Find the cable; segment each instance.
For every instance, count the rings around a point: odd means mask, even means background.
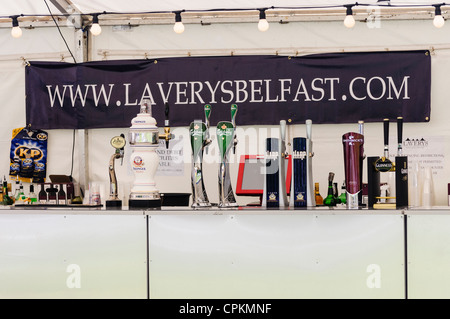
[[[71,160],[71,164],[70,177],[72,179],[73,170],[74,162],[74,156],[75,140],[75,135],[76,129],[74,129],[73,132],[72,150]]]
[[[65,39],[56,20],[53,15],[49,6],[48,5],[46,0],[44,0],[44,2],[46,5],[50,14],[50,15],[54,22],[65,44],[74,61],[74,63],[78,63],[77,62]]]
[[[272,10],[280,9],[283,10],[294,10],[317,9],[345,8],[345,5],[340,4],[340,5],[302,6],[269,6],[265,9]],[[179,11],[188,13],[205,12],[227,12],[250,11],[257,11],[261,8],[215,8],[211,9],[188,9],[178,10]],[[376,5],[381,7],[396,8],[416,8],[433,7],[433,4],[428,3],[420,4],[393,4],[388,1],[379,0]],[[102,14],[107,15],[125,15],[148,14],[167,14],[172,13],[177,10],[171,10],[169,11],[135,11],[125,12],[103,11]],[[52,14],[46,0],[44,1],[51,15],[41,14],[20,14],[25,17],[47,16],[51,16],[55,22],[58,27],[54,17],[66,17],[66,14]],[[352,5],[355,7],[366,7],[373,6],[373,3],[362,3],[356,2]],[[75,13],[71,15],[93,15],[96,13]],[[448,6],[450,3],[438,3],[442,6]],[[10,18],[10,16],[0,16],[0,18]]]

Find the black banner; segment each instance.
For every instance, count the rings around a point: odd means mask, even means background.
[[[431,67],[429,51],[412,51],[320,54],[299,57],[273,56],[187,57],[149,60],[125,60],[90,62],[77,64],[53,62],[32,62],[26,68],[26,123],[44,129],[78,129],[128,127],[139,110],[140,99],[147,98],[154,104],[152,109],[159,126],[163,125],[165,100],[170,104],[170,126],[187,126],[195,119],[203,119],[204,104],[211,104],[211,125],[230,119],[230,104],[238,104],[236,120],[237,125],[276,125],[281,120],[287,120],[289,124],[304,124],[306,119],[311,119],[314,124],[329,123],[357,123],[358,119],[367,122],[377,122],[389,117],[393,120],[402,115],[405,122],[428,122],[430,117]]]

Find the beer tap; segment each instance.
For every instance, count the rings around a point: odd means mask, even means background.
[[[192,153],[191,181],[192,193],[192,208],[211,207],[204,184],[202,164],[203,160],[203,150],[212,142],[209,138],[209,119],[211,111],[211,107],[208,103],[204,108],[205,114],[205,124],[200,120],[194,120],[190,125],[189,130]]]
[[[165,139],[167,148],[169,140],[174,138],[174,135],[170,133],[169,118],[169,105],[165,102],[165,117],[164,134],[159,133],[159,129],[156,125],[156,120],[152,115],[150,99],[143,99],[141,103],[140,113],[136,117],[132,119],[129,135],[129,142],[132,153],[130,157],[130,162],[134,177],[134,182],[129,194],[129,209],[160,209],[162,205],[160,193],[156,186],[155,175],[159,165],[159,157],[156,151],[159,146],[159,139]]]
[[[211,112],[211,105],[207,104],[204,108],[205,117],[206,127],[206,131],[205,140],[203,144],[205,149],[206,154],[208,154],[208,147],[207,147],[212,141],[210,138],[209,130],[210,126],[210,120],[209,120]]]
[[[235,199],[230,177],[229,160],[229,152],[232,147],[234,149],[237,143],[235,118],[237,110],[237,105],[233,104],[231,107],[231,121],[220,121],[217,125],[217,139],[219,146],[219,150],[221,162],[220,162],[218,178],[219,184],[219,208],[237,207],[238,205]]]
[[[231,122],[234,128],[236,127],[235,116],[236,118],[237,109],[237,105],[233,104],[231,107]],[[238,142],[236,133],[235,133],[233,139],[233,154],[235,154],[236,148],[236,146]],[[233,131],[235,132],[237,131]]]
[[[169,140],[174,138],[174,135],[170,132],[169,115],[169,105],[167,101],[165,104],[165,117],[164,128],[164,132],[163,134],[159,134],[159,139],[164,139],[165,141],[166,149],[170,148],[169,147]]]
[[[124,133],[119,136],[113,137],[110,142],[115,149],[114,153],[111,157],[109,163],[110,190],[110,194],[109,198],[106,202],[106,209],[120,209],[122,205],[122,201],[118,197],[118,187],[117,180],[115,172],[115,159],[121,159],[121,166],[123,162],[124,152],[124,148],[126,143]]]

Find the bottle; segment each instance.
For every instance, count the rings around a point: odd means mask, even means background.
[[[41,184],[41,188],[38,194],[38,200],[40,204],[47,204],[47,193],[44,188],[45,186],[45,184]]]
[[[3,200],[3,187],[1,187],[0,190],[0,205],[4,205]]]
[[[316,206],[320,206],[323,205],[323,197],[320,195],[319,190],[319,183],[315,183],[315,196]]]
[[[15,203],[16,200],[19,196],[20,187],[19,180],[16,180],[15,182],[15,186],[14,190],[15,188],[14,194],[12,198]]]
[[[29,191],[29,204],[37,204],[37,196],[35,192],[34,191],[34,185],[32,184],[30,184]]]
[[[3,204],[6,205],[12,205],[14,203],[13,199],[9,196],[8,191],[8,184],[6,179],[4,176],[3,183]]]
[[[66,192],[65,192],[62,184],[59,185],[59,190],[57,194],[57,204],[62,205],[66,205],[67,203],[67,201]]]
[[[23,204],[25,203],[26,195],[25,197],[23,186],[21,182],[19,183],[19,187],[20,188],[16,189],[15,200],[15,204]],[[16,182],[16,187],[17,185],[17,180]]]
[[[340,203],[340,200],[338,192],[338,187],[336,182],[334,182],[333,185],[333,195],[337,205],[338,204]]]
[[[324,205],[329,206],[336,206],[336,202],[334,194],[333,185],[333,183],[334,173],[332,172],[329,173],[328,182],[328,190],[327,197],[323,200]]]
[[[345,181],[344,181],[342,186],[341,187],[341,194],[339,195],[340,203],[342,204],[346,204],[346,190]]]
[[[58,189],[55,185],[51,184],[50,186],[51,187],[47,189],[48,193],[48,198],[47,203],[50,204],[54,205],[57,204],[57,195]]]

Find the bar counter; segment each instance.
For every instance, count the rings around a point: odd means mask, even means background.
[[[186,207],[164,207],[160,210],[107,210],[103,208],[75,207],[3,207],[0,212],[0,298],[179,298],[183,299],[210,298],[287,298],[450,298],[450,292],[450,211],[449,207],[435,207],[431,209],[377,210],[318,207],[304,210],[293,209],[267,210],[260,207],[240,207],[236,209],[220,209],[216,208],[196,210]]]

